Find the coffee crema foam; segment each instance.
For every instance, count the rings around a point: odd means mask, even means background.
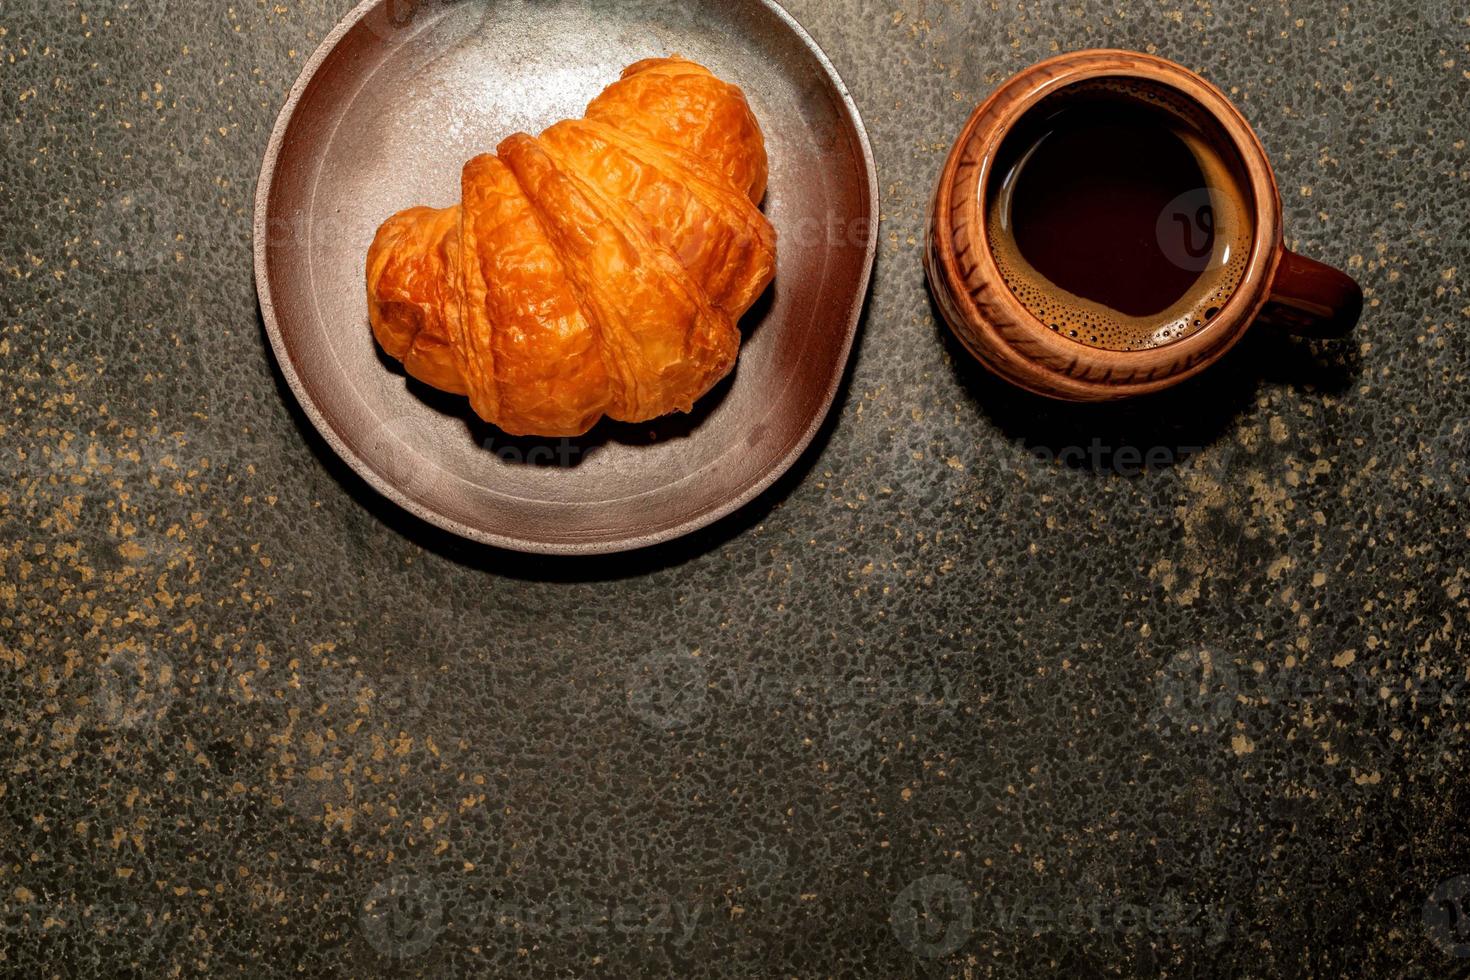
[[[1105,79],[1077,84],[1051,97],[1053,111],[1077,111],[1068,107],[1079,101],[1140,106],[1156,115],[1157,125],[1171,133],[1188,151],[1203,178],[1198,188],[1178,197],[1151,219],[1156,229],[1155,247],[1174,264],[1198,275],[1179,298],[1158,311],[1135,315],[1067,290],[1040,271],[1023,255],[1016,230],[1008,226],[1017,180],[1023,179],[1029,151],[1020,161],[997,168],[993,180],[1003,185],[986,194],[986,221],[990,251],[1007,288],[1034,316],[1063,336],[1097,348],[1123,351],[1153,349],[1182,339],[1202,329],[1228,302],[1245,274],[1255,234],[1250,195],[1240,164],[1223,156],[1218,147],[1231,145],[1222,132],[1208,138],[1199,123],[1218,128],[1199,108],[1173,91],[1141,81]],[[1207,224],[1214,241],[1196,254],[1196,238]],[[1057,234],[1091,234],[1087,228],[1047,229]],[[1032,112],[1046,112],[1046,102]]]

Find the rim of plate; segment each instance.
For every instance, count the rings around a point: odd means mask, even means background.
[[[303,67],[275,121],[257,181],[253,225],[254,274],[261,313],[274,357],[298,405],[336,455],[379,494],[425,522],[477,543],[524,553],[556,556],[603,555],[633,551],[677,540],[713,524],[746,506],[788,472],[808,449],[828,417],[848,367],[872,277],[879,239],[880,206],[876,164],[871,142],[854,97],[829,58],[804,27],[775,0],[749,0],[774,14],[805,46],[827,74],[857,137],[868,184],[868,233],[862,273],[849,314],[838,369],[830,379],[819,409],[786,453],[757,478],[727,500],[675,525],[615,539],[580,542],[559,542],[509,536],[469,526],[416,501],[383,476],[345,442],[310,397],[288,353],[278,322],[267,267],[269,200],[286,135],[301,99],[323,64],[346,35],[385,0],[363,0],[329,32]]]

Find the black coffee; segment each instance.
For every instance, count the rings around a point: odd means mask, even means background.
[[[1061,334],[1099,348],[1126,350],[1156,347],[1193,333],[1215,316],[1237,286],[1248,257],[1253,232],[1238,163],[1221,155],[1222,137],[1208,138],[1181,98],[1174,105],[1141,83],[1090,83],[1042,105],[1005,140],[987,198],[987,223],[993,253],[1007,286],[1030,311]]]

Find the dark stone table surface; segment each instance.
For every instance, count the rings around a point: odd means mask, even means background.
[[[0,0],[0,376],[0,973],[17,976],[721,975],[1465,975],[1470,966],[1466,632],[1470,585],[1467,535],[1470,15],[1462,1],[790,0],[854,91],[876,147],[884,212],[876,279],[859,347],[830,424],[795,472],[743,513],[669,548],[605,559],[543,560],[461,544],[383,504],[331,455],[294,405],[266,349],[252,280],[251,215],[258,165],[284,93],[350,0]],[[946,338],[928,301],[919,259],[925,204],[949,143],[972,105],[1016,69],[1056,52],[1099,45],[1141,49],[1179,60],[1224,87],[1257,127],[1280,175],[1291,245],[1354,272],[1369,304],[1349,342],[1308,344],[1259,330],[1209,375],[1165,397],[1104,410],[1045,404],[986,379]]]

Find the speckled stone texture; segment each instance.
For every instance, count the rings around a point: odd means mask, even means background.
[[[705,533],[655,552],[595,560],[540,560],[459,544],[380,502],[326,450],[287,394],[263,341],[251,272],[251,206],[260,157],[289,84],[351,0],[216,3],[179,0],[0,0],[0,391],[0,972],[16,976],[420,976],[1465,975],[1470,968],[1467,479],[1470,469],[1467,331],[1470,17],[1462,0],[1403,3],[790,0],[852,87],[876,146],[885,213],[876,282],[849,380],[827,429],[800,466],[757,504]],[[1051,53],[1093,45],[1141,49],[1176,59],[1222,85],[1258,128],[1280,175],[1291,245],[1354,272],[1369,306],[1350,342],[1310,345],[1259,331],[1207,377],[1153,401],[1099,410],[1042,403],[988,380],[946,336],[929,304],[919,260],[925,205],[949,144],[972,106],[1007,75]]]

